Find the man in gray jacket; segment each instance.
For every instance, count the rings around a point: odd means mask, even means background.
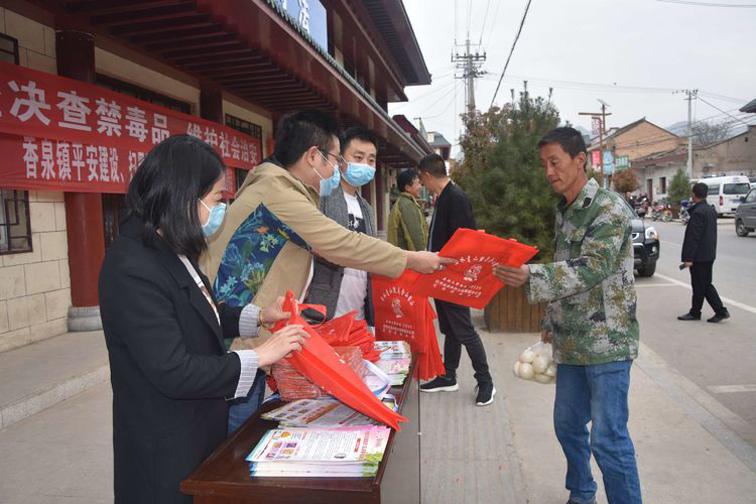
[[[354,127],[346,130],[341,137],[341,154],[346,164],[340,166],[341,176],[340,186],[327,197],[321,197],[320,203],[321,211],[326,215],[348,229],[375,236],[374,215],[372,207],[360,194],[360,188],[374,178],[377,153],[377,140],[371,132],[362,128]],[[328,319],[356,310],[358,319],[365,319],[370,327],[374,325],[370,278],[367,272],[338,266],[319,258],[315,262],[313,277],[309,290],[307,302],[326,306]]]

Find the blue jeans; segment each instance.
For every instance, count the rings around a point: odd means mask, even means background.
[[[265,380],[266,374],[262,371],[258,369],[255,379],[246,397],[235,399],[229,402],[228,431],[229,436],[260,409],[265,395]]]
[[[590,459],[592,452],[602,473],[609,504],[640,504],[642,501],[634,448],[627,429],[629,376],[632,360],[587,366],[558,365],[554,414],[554,423],[556,434],[567,460],[566,488],[570,491],[570,500],[580,504],[593,502],[597,488],[591,472]],[[591,425],[590,435],[587,425],[590,421]]]

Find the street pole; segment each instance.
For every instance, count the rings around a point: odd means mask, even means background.
[[[687,130],[688,138],[687,174],[689,180],[693,177],[693,161],[692,138],[692,99],[697,96],[698,89],[693,90],[686,90],[688,105],[688,126]]]
[[[599,136],[600,142],[599,146],[600,158],[600,169],[599,171],[604,188],[608,188],[608,179],[604,173],[604,144],[606,117],[613,114],[606,112],[607,105],[604,101],[600,100],[601,104],[601,112],[579,112],[579,115],[585,115],[593,117],[601,115],[601,121],[599,131]]]
[[[455,75],[455,78],[460,78],[465,80],[466,107],[468,113],[472,114],[475,110],[475,100],[474,91],[475,79],[480,77],[487,72],[481,71],[480,68],[486,59],[486,53],[479,54],[479,52],[471,53],[471,46],[469,32],[464,46],[466,51],[462,54],[456,53],[452,54],[451,61],[456,64],[456,68],[463,73],[460,75]]]

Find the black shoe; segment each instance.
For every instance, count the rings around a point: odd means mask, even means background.
[[[445,376],[439,376],[431,381],[420,386],[420,390],[423,392],[456,391],[459,389],[456,379],[448,378]]]
[[[676,317],[679,319],[677,320],[686,321],[698,321],[701,319],[700,315],[696,316],[689,313]]]
[[[476,406],[485,406],[489,405],[493,402],[496,391],[495,386],[491,383],[487,383],[480,385],[476,386],[477,393],[476,400]]]
[[[571,500],[568,500],[567,504],[580,504],[576,502],[570,499]],[[597,501],[594,499],[588,504],[596,504]]]
[[[730,313],[726,310],[721,313],[717,314],[716,315],[708,319],[707,318],[707,322],[713,323],[717,323],[723,320],[730,318]]]

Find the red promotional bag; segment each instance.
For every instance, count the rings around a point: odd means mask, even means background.
[[[504,239],[479,231],[459,228],[438,254],[442,256],[457,259],[458,263],[445,266],[443,270],[427,275],[417,275],[410,290],[419,296],[424,296],[478,309],[483,309],[504,284],[493,275],[493,266],[498,265],[520,267],[537,254],[538,249],[510,239]]]
[[[394,341],[399,340],[406,341],[417,358],[415,376],[423,381],[445,373],[438,345],[434,324],[435,314],[427,297],[415,295],[411,290],[417,274],[408,270],[397,279],[374,275],[372,277],[376,340]]]
[[[400,430],[398,423],[408,419],[387,408],[370,390],[349,365],[342,361],[331,346],[301,317],[299,305],[292,291],[288,291],[281,309],[292,314],[287,321],[280,321],[274,327],[274,332],[287,325],[302,325],[310,335],[301,351],[295,352],[287,358],[294,368],[311,381],[321,387],[328,393],[350,407],[366,415],[395,429]]]

